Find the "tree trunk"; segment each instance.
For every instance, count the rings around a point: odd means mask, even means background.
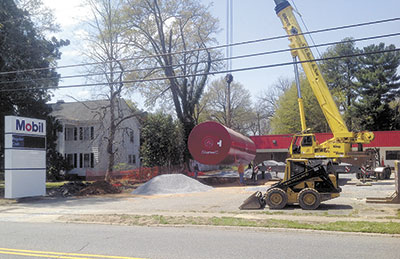
[[[109,160],[108,161],[108,165],[107,170],[105,176],[105,181],[109,181],[111,180],[111,176],[113,169],[115,161],[115,155],[113,145],[114,147],[115,133],[116,129],[115,118],[115,97],[116,99],[115,93],[111,94],[110,103],[110,125],[108,137],[107,148],[107,152]]]

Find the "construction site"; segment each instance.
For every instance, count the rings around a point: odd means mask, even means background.
[[[400,59],[397,1],[306,1],[284,0],[247,1],[179,0],[92,0],[86,1],[2,0],[0,6],[0,107],[0,258],[122,258],[126,259],[247,258],[399,258],[400,214]],[[226,18],[226,26],[219,25]]]
[[[256,136],[249,138],[218,122],[206,121],[195,126],[188,137],[187,146],[193,159],[190,166],[162,168],[158,167],[116,171],[103,174],[95,171],[85,170],[86,182],[72,182],[46,190],[47,196],[36,199],[24,198],[37,195],[24,195],[20,187],[10,181],[10,175],[6,175],[4,198],[14,198],[14,200],[2,200],[3,218],[20,216],[25,220],[85,221],[114,223],[114,218],[125,214],[146,216],[153,215],[176,217],[199,217],[210,218],[228,216],[256,221],[260,219],[288,219],[300,217],[301,221],[335,222],[342,218],[346,221],[400,222],[400,188],[398,152],[394,141],[384,144],[387,133],[349,130],[321,72],[294,14],[292,5],[287,0],[275,0],[275,11],[286,32],[293,61],[301,131],[287,136]],[[307,125],[298,69],[300,64],[331,132],[326,134],[315,134]],[[44,140],[39,146],[36,142],[41,137],[12,136],[12,141],[7,139],[11,149],[25,148],[27,153],[32,148],[44,150]],[[11,117],[7,120],[16,120],[16,132],[23,130],[30,131],[36,127],[42,136],[44,121],[25,123],[25,118]],[[95,154],[79,154],[80,168],[94,168]],[[94,138],[94,127],[80,127],[80,140]],[[64,140],[77,140],[78,127],[68,129]],[[68,154],[71,163],[78,167],[78,153]],[[229,88],[233,78],[229,73],[226,78]],[[136,163],[136,154],[129,155],[129,161]],[[130,142],[134,144],[134,134],[137,130],[130,132]],[[39,181],[40,188],[35,193],[42,193],[44,184]],[[214,166],[214,170],[201,170],[205,166]],[[379,144],[371,144],[380,136]],[[29,146],[29,140],[37,146]],[[122,224],[131,224],[118,220]]]

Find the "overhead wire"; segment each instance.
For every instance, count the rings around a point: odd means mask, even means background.
[[[251,44],[280,39],[289,38],[291,35],[286,35],[277,36],[234,43],[214,46],[183,51],[181,51],[143,56],[139,56],[128,58],[115,60],[83,63],[59,66],[53,66],[42,68],[35,68],[2,72],[0,72],[0,75],[4,75],[11,74],[27,72],[32,72],[44,70],[49,70],[69,68],[87,66],[112,63],[117,61],[122,62],[134,60],[142,60],[157,57],[175,55],[203,51],[207,51],[215,49],[237,46]],[[297,35],[308,35],[312,34],[346,29],[365,26],[383,23],[398,21],[400,20],[400,17],[386,19],[367,22],[348,25],[334,27],[316,30],[302,33]],[[127,42],[126,45],[130,45]]]
[[[229,60],[248,58],[253,57],[267,55],[275,54],[297,50],[330,46],[335,45],[354,42],[358,42],[377,39],[383,38],[387,38],[396,36],[400,36],[400,32],[398,33],[394,33],[372,36],[354,39],[324,43],[309,46],[305,47],[293,48],[289,48],[277,50],[255,53],[224,58],[214,59],[213,62],[219,62]],[[34,78],[17,80],[9,81],[0,81],[0,84],[6,84],[19,83],[40,81],[56,79],[68,79],[84,77],[98,76],[108,74],[114,73],[129,72],[138,72],[152,70],[163,69],[168,67],[166,66],[155,66],[157,67],[152,67],[132,69],[128,69],[123,71],[105,72],[89,73],[85,74],[71,75],[57,77],[41,78]],[[208,61],[200,61],[196,62],[191,62],[184,64],[172,64],[171,67],[178,67],[184,65],[195,65],[206,62]]]
[[[71,85],[51,87],[20,88],[8,89],[0,89],[0,92],[25,91],[34,90],[49,90],[67,88],[71,88],[93,86],[97,86],[123,83],[124,84],[140,83],[145,82],[158,81],[191,77],[196,76],[203,76],[211,74],[219,74],[236,72],[240,72],[252,70],[263,69],[298,64],[313,62],[317,62],[338,59],[353,57],[363,56],[370,55],[400,51],[400,48],[396,48],[394,49],[389,49],[364,53],[358,53],[347,55],[328,57],[302,61],[278,63],[274,64],[259,66],[241,68],[222,71],[214,71],[207,73],[199,73],[190,75],[186,75],[167,77],[150,78],[146,79],[128,80],[120,82],[112,83],[99,83],[85,84]]]

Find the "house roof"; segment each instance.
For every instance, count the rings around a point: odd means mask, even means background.
[[[288,149],[290,145],[292,137],[292,134],[286,134],[282,135],[272,135],[254,136],[250,137],[256,145],[256,149]],[[369,144],[363,145],[366,147],[400,147],[400,131],[374,131],[375,139]],[[333,133],[316,133],[316,138],[320,144],[321,143],[333,137]]]
[[[94,101],[70,102],[59,101],[54,104],[50,104],[52,111],[51,115],[59,119],[69,121],[96,121],[100,120],[100,111],[101,107],[105,107],[110,103],[106,100],[98,100]]]

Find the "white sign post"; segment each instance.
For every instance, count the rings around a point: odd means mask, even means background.
[[[46,121],[37,119],[12,116],[5,116],[5,198],[17,198],[39,196],[45,195],[46,191],[45,182],[46,184]]]

